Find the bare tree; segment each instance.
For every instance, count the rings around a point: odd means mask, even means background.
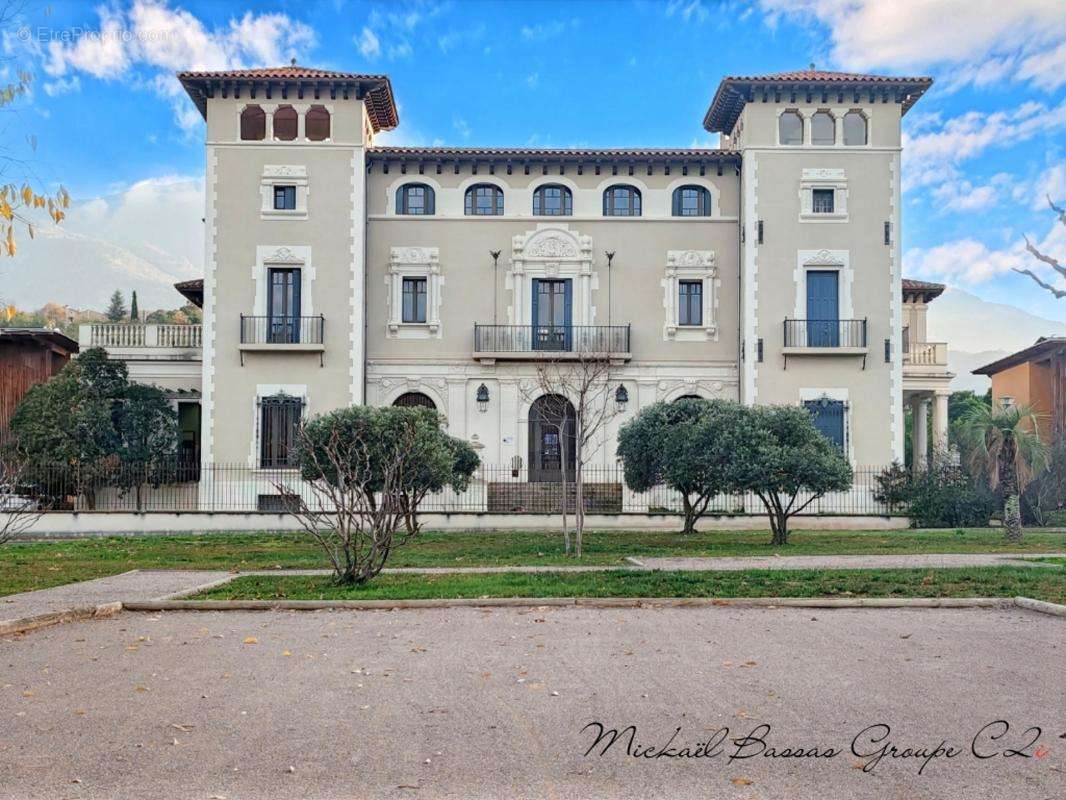
[[[1066,279],[1066,268],[1056,259],[1041,252],[1025,236],[1026,249],[1038,260],[1048,265],[1060,275],[1062,279]],[[1031,279],[1058,299],[1066,298],[1066,289],[1057,288],[1042,279],[1029,269],[1012,268],[1019,274],[1028,275]],[[1050,207],[1057,215],[1060,224],[1066,225],[1066,209],[1056,206],[1048,195],[1047,199]]]
[[[26,482],[26,465],[12,456],[0,453],[0,545],[7,543],[31,528],[50,506],[40,498],[25,495],[19,492]]]
[[[305,473],[320,476],[295,488],[284,481],[273,484],[286,499],[287,512],[297,519],[300,525],[324,550],[333,568],[335,581],[342,584],[361,584],[380,573],[392,551],[405,543],[414,535],[404,524],[405,512],[401,497],[405,471],[411,467],[406,455],[411,449],[400,443],[388,449],[389,457],[382,458],[380,452],[372,452],[373,445],[363,440],[353,440],[337,428],[330,430],[326,438],[311,439],[305,426],[297,435]]]
[[[569,531],[567,523],[568,489],[567,471],[569,462],[567,429],[571,421],[568,416],[573,414],[574,510],[574,557],[581,557],[585,514],[584,468],[595,453],[598,439],[618,412],[613,400],[611,388],[614,370],[611,358],[594,334],[574,342],[571,350],[554,353],[537,363],[537,382],[540,393],[564,397],[570,402],[558,404],[554,411],[549,405],[549,423],[557,426],[561,444],[563,497],[562,504],[564,543],[567,555],[571,554]]]

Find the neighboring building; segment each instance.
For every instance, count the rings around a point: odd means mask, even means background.
[[[1041,416],[1039,430],[1042,439],[1049,443],[1058,439],[1066,432],[1066,337],[1050,337],[1039,339],[1031,346],[973,371],[973,374],[990,376],[992,383],[992,407],[1028,406]]]
[[[0,328],[0,436],[6,431],[16,408],[30,388],[51,378],[67,364],[72,354],[78,353],[78,343],[58,331],[42,328]]]
[[[915,344],[924,345],[924,300],[908,300],[900,270],[900,118],[931,85],[931,80],[812,71],[723,79],[703,123],[708,131],[724,133],[723,149],[569,149],[373,147],[373,136],[398,122],[389,78],[293,67],[178,75],[207,122],[204,308],[202,372],[203,460],[284,467],[296,420],[351,403],[432,405],[446,417],[450,433],[473,441],[485,463],[512,466],[534,480],[558,469],[558,435],[544,421],[548,403],[537,388],[536,361],[590,350],[611,361],[620,398],[629,398],[595,456],[595,463],[613,465],[616,428],[650,403],[692,395],[759,403],[804,404],[855,465],[882,465],[903,457],[903,393],[935,391],[950,380],[941,344],[918,359]],[[904,306],[915,303],[909,349],[903,345]]]
[[[911,432],[913,463],[916,468],[927,463],[930,450],[946,448],[948,441],[948,407],[951,390],[950,383],[954,375],[947,370],[947,344],[943,342],[929,342],[927,334],[927,304],[944,293],[945,285],[904,278],[902,282],[903,310],[902,346],[903,358],[903,387],[904,403],[910,405],[913,417]],[[929,421],[931,411],[932,442],[929,441]]]
[[[139,383],[154,385],[167,392],[178,414],[180,433],[179,451],[183,460],[193,462],[201,461],[201,392],[202,354],[201,325],[128,322],[115,323],[106,322],[79,325],[79,344],[82,349],[101,347],[107,350],[110,356],[126,362],[130,379]],[[202,306],[202,279],[175,284],[175,288],[194,305]]]

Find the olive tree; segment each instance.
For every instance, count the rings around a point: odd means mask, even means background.
[[[301,426],[296,435],[295,459],[306,493],[284,482],[274,484],[287,498],[287,511],[297,519],[302,529],[322,547],[333,569],[336,582],[343,584],[361,584],[380,573],[392,552],[419,533],[418,508],[427,494],[447,486],[463,491],[479,462],[469,445],[442,432],[438,413],[422,408],[352,406],[321,415]]]
[[[770,521],[773,545],[787,545],[789,520],[830,491],[844,491],[851,487],[853,475],[850,465],[838,448],[816,428],[807,409],[795,406],[760,406],[743,409],[755,426],[756,434],[749,441],[739,440],[732,456],[745,465],[733,487],[737,491],[752,491],[764,505]]]
[[[633,491],[646,491],[663,483],[681,494],[684,520],[682,533],[694,533],[698,521],[716,496],[733,491],[735,486],[749,480],[749,464],[736,456],[736,452],[752,447],[760,435],[748,410],[737,403],[719,400],[683,399],[670,403],[660,402],[646,408],[622,428],[619,435],[618,455],[623,459],[626,483]]]

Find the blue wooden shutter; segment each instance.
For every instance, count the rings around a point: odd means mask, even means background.
[[[425,209],[424,213],[428,215],[435,215],[435,191],[428,185],[424,187],[425,197]]]

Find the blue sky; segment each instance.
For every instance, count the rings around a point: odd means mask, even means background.
[[[203,173],[202,122],[171,76],[176,69],[284,64],[294,55],[302,65],[389,74],[400,106],[401,127],[382,143],[556,147],[714,146],[718,139],[702,130],[701,119],[721,77],[803,68],[813,61],[819,68],[934,75],[938,83],[905,118],[904,239],[906,274],[956,284],[973,293],[1056,319],[1066,318],[1066,299],[1058,301],[1009,268],[1028,265],[1052,281],[1055,275],[1023,253],[1023,234],[1066,261],[1066,234],[1040,199],[1047,192],[1066,204],[1066,6],[1055,0],[892,0],[763,0],[756,2],[405,2],[244,3],[119,0],[105,4],[61,3],[28,9],[21,29],[6,32],[7,64],[29,66],[36,75],[33,96],[22,106],[21,123],[38,138],[31,162],[43,182],[61,180],[80,202],[151,190],[156,208],[178,186],[183,200]],[[101,234],[122,240],[151,239],[156,233],[142,216],[113,216],[100,222]],[[175,203],[175,213],[199,214],[194,207]]]

